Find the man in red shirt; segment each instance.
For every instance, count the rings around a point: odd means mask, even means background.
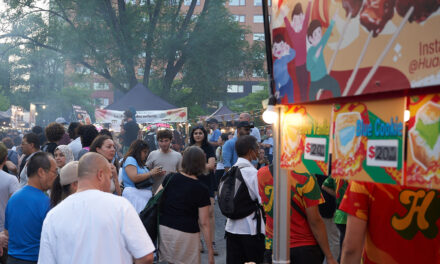
[[[346,232],[342,253],[342,263],[360,263],[362,258],[364,264],[375,263],[399,264],[406,263],[440,263],[440,191],[403,186],[351,181],[339,208],[348,214]]]
[[[315,176],[308,174],[301,174],[290,171],[289,174],[291,185],[291,207],[290,240],[290,255],[291,263],[300,264],[304,263],[311,264],[322,264],[325,255],[328,263],[337,263],[332,254],[329,247],[325,225],[319,213],[318,205],[325,202],[323,198]],[[273,178],[268,165],[258,170],[258,177],[259,191],[266,214],[266,249],[270,251],[272,249],[273,227],[273,213],[272,209],[273,201]]]

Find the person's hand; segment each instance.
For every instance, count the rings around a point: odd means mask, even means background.
[[[111,164],[111,170],[112,176],[112,180],[116,182],[118,179],[117,174],[117,170],[115,165],[113,164]]]
[[[151,171],[150,169],[150,173],[154,176],[158,175],[161,171],[161,167],[157,167],[153,168]]]
[[[0,232],[0,249],[5,248],[8,246],[8,236],[4,233],[6,232]]]
[[[287,5],[282,5],[279,10],[280,10],[280,14],[283,18],[288,16],[289,9],[288,9]]]
[[[336,21],[336,19],[339,9],[339,7],[338,7],[335,12],[332,18],[333,21]]]
[[[326,258],[327,263],[330,264],[338,264],[338,262],[332,257],[330,258]]]
[[[163,167],[158,166],[160,167],[156,167],[154,168],[150,171],[153,175],[154,176],[161,176],[165,175],[165,171],[161,168]]]
[[[10,172],[16,173],[17,172],[17,168],[14,163],[8,160],[7,160],[5,164],[7,168]]]

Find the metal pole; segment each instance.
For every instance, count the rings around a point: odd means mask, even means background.
[[[274,92],[275,84],[273,76],[273,69],[272,52],[271,37],[270,24],[268,10],[268,0],[262,0],[262,6],[264,27],[265,43],[266,57],[267,69],[270,88],[269,86],[269,97],[274,96],[275,92],[275,90]]]
[[[274,108],[278,115],[277,121],[273,124],[274,148],[274,155],[273,159],[274,165],[274,196],[273,211],[273,264],[279,264],[290,263],[289,238],[290,240],[290,192],[289,183],[286,170],[280,168],[281,146],[281,133],[283,121],[283,106],[278,105]]]

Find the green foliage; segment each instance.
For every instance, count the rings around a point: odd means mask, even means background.
[[[8,97],[3,94],[3,92],[0,92],[0,111],[5,111],[9,109],[10,107],[10,101]]]
[[[268,98],[269,94],[267,86],[267,84],[265,84],[265,89],[261,91],[254,93],[252,93],[242,98],[231,101],[229,104],[230,109],[236,112],[248,112],[262,109],[262,101]]]
[[[248,42],[239,40],[247,31],[239,27],[238,23],[233,21],[228,11],[220,1],[217,2],[212,2],[205,16],[199,19],[200,27],[193,38],[189,42],[188,60],[183,69],[183,78],[182,82],[184,87],[191,87],[193,100],[200,103],[218,100],[224,97],[228,79],[233,76],[237,76],[244,66],[247,58],[245,50],[248,49]],[[218,25],[215,27],[210,25]]]
[[[185,96],[187,87],[191,88],[194,102],[204,105],[209,101],[218,99],[225,95],[226,81],[243,70],[248,74],[257,68],[262,69],[261,50],[258,46],[249,47],[247,41],[242,37],[248,32],[233,20],[229,12],[224,6],[224,1],[214,0],[207,0],[195,10],[197,0],[192,0],[190,6],[183,5],[183,0],[168,1],[162,0],[147,0],[135,5],[124,1],[100,0],[67,0],[49,1],[50,11],[37,6],[37,0],[24,1],[12,0],[7,2],[7,8],[0,18],[13,26],[8,34],[0,35],[13,45],[24,45],[33,49],[37,47],[52,51],[65,63],[84,66],[108,81],[117,89],[124,91],[132,87],[139,81],[135,78],[142,78],[142,83],[148,87],[157,85],[156,92],[167,99],[173,99],[171,93],[183,93],[177,97]],[[136,76],[137,67],[144,68],[144,76]],[[176,80],[182,80],[180,85],[174,86]],[[66,76],[65,81],[69,81],[71,76]]]

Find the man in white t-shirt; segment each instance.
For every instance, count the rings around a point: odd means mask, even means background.
[[[110,164],[102,155],[88,152],[80,160],[78,166],[78,191],[68,197],[50,211],[45,218],[42,230],[38,263],[44,264],[59,263],[67,264],[80,263],[133,263],[133,259],[135,264],[153,263],[153,252],[155,248],[133,206],[124,198],[109,193],[111,182],[111,171]]]
[[[153,194],[158,189],[163,180],[166,175],[170,173],[177,172],[180,168],[180,164],[182,159],[182,155],[178,152],[175,151],[170,148],[173,137],[173,134],[170,130],[167,129],[163,130],[159,130],[157,133],[157,141],[160,149],[151,152],[148,157],[146,162],[146,166],[151,170],[157,167],[161,167],[163,172],[157,175],[153,176],[154,183],[152,188]]]
[[[227,251],[226,262],[229,264],[239,264],[249,262],[262,263],[265,249],[265,226],[262,213],[257,221],[258,214],[252,213],[248,216],[240,219],[233,220],[228,218],[225,229],[226,233],[226,253]],[[238,138],[235,144],[235,148],[238,156],[237,162],[233,165],[239,167],[245,183],[249,191],[250,198],[254,200],[258,199],[259,204],[261,204],[261,198],[259,194],[257,171],[251,162],[252,160],[256,160],[258,156],[259,147],[254,136],[245,135]]]

